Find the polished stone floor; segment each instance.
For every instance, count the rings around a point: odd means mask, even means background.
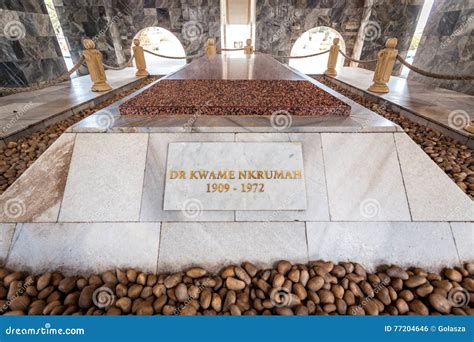
[[[391,106],[391,109],[422,125],[438,130],[462,143],[474,148],[474,135],[462,129],[464,124],[469,120],[474,121],[474,96],[469,95],[433,86],[399,77],[391,77],[389,85],[391,91],[387,94],[379,94],[368,92],[367,89],[372,83],[373,72],[362,68],[343,67],[334,79],[339,86],[348,87],[360,95],[367,96],[377,102]]]
[[[296,71],[268,56],[263,54],[258,54],[249,56],[219,55],[211,57],[206,56],[194,61],[186,67],[161,79],[233,79],[272,80],[276,79],[287,80],[306,80],[351,106],[351,117],[329,116],[325,117],[313,116],[307,117],[293,116],[290,126],[280,127],[282,132],[372,132],[387,131],[392,132],[402,130],[399,126],[327,87],[319,82]],[[271,116],[213,116],[203,115],[199,112],[192,116],[186,115],[176,115],[172,117],[145,117],[141,115],[134,115],[120,116],[119,106],[152,86],[155,82],[104,109],[99,111],[73,126],[70,132],[187,132],[276,132],[271,123]]]
[[[58,269],[68,273],[100,272],[118,267],[134,267],[150,272],[175,270],[198,264],[214,271],[222,265],[246,260],[265,267],[280,259],[305,262],[316,259],[357,261],[372,270],[377,264],[394,263],[404,266],[416,265],[434,270],[474,259],[474,204],[424,152],[396,125],[322,85],[320,86],[352,106],[353,114],[344,121],[315,119],[295,123],[283,132],[272,126],[269,119],[227,118],[214,121],[200,117],[192,123],[189,115],[159,122],[154,118],[146,120],[118,117],[116,103],[79,123],[60,137],[0,198],[0,260],[11,268],[36,272]],[[262,211],[226,210],[201,211],[191,216],[184,211],[164,210],[163,205],[168,146],[172,142],[298,142],[302,145],[307,204],[307,210],[272,210]],[[292,77],[306,77],[296,72]]]
[[[91,91],[92,82],[88,76],[78,77],[71,79],[71,81],[61,83],[55,86],[42,89],[36,91],[14,94],[0,98],[0,142],[5,139],[18,137],[32,132],[41,129],[83,110],[94,106],[121,91],[128,89],[141,79],[134,76],[135,68],[127,68],[120,71],[114,71],[110,70],[106,71],[109,84],[114,88],[110,91],[100,93]]]

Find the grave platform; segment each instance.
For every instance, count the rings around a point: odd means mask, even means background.
[[[118,267],[133,267],[149,272],[168,272],[196,264],[216,271],[223,265],[248,260],[259,266],[267,266],[280,259],[302,262],[318,259],[359,262],[369,270],[380,264],[414,265],[433,270],[474,260],[473,236],[474,204],[424,152],[396,125],[330,89],[266,56],[256,54],[250,58],[225,56],[203,57],[166,78],[211,79],[262,79],[303,80],[311,82],[351,107],[351,115],[347,117],[290,117],[290,124],[280,127],[273,125],[270,116],[257,117],[188,115],[152,117],[120,115],[119,105],[141,93],[143,89],[78,123],[59,138],[0,198],[0,258],[11,268],[30,271],[61,270],[67,274],[99,272]],[[297,171],[300,164],[305,187],[294,187],[294,191],[277,193],[281,203],[295,203],[294,207],[269,204],[265,210],[248,210],[243,206],[231,205],[206,208],[206,197],[194,202],[191,209],[166,210],[165,197],[170,168],[190,171],[193,167],[222,170],[232,162],[232,168],[249,169],[244,163],[257,156],[263,160],[260,168],[290,167]],[[221,152],[191,153],[184,160],[170,147],[177,143],[196,150],[208,143],[216,144]],[[226,144],[252,144],[252,157],[233,152],[224,157]],[[301,161],[283,162],[289,158],[299,158],[297,152],[284,149],[290,143],[301,147]],[[186,198],[197,197],[183,187],[178,194]],[[274,155],[264,148],[269,143],[276,145]],[[305,202],[291,201],[294,196],[305,197]]]

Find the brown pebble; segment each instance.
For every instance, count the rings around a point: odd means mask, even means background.
[[[198,267],[194,267],[192,268],[191,268],[186,271],[186,275],[191,278],[199,278],[203,277],[207,275],[207,271],[205,269]]]
[[[226,287],[231,290],[238,291],[239,291],[245,288],[246,285],[244,281],[232,277],[228,277],[226,280]]]
[[[52,274],[51,272],[47,272],[40,276],[37,281],[37,286],[36,286],[38,291],[41,291],[46,288],[49,284],[51,280]]]
[[[310,290],[315,292],[319,290],[323,287],[324,283],[324,279],[322,277],[318,276],[312,278],[310,278],[307,284],[307,288]]]
[[[431,294],[429,297],[429,303],[439,312],[445,314],[449,314],[451,310],[451,305],[450,301],[446,298],[438,294]]]
[[[182,279],[182,275],[179,273],[175,273],[169,276],[164,280],[164,284],[167,289],[172,288],[176,286],[180,283]]]
[[[282,275],[286,275],[290,270],[292,266],[290,262],[285,260],[282,260],[277,263],[277,271]]]
[[[404,283],[406,287],[410,288],[414,288],[422,285],[426,283],[427,280],[426,277],[419,275],[415,275],[408,278]]]
[[[95,291],[96,287],[92,285],[87,285],[81,292],[78,301],[78,306],[83,309],[87,309],[91,307],[93,304],[93,299],[92,299],[94,291]]]

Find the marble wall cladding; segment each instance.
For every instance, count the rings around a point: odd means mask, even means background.
[[[166,29],[172,32],[180,41],[188,55],[196,54],[204,48],[208,38],[216,38],[218,43],[220,35],[220,0],[170,0],[144,1],[132,6],[126,1],[122,0],[112,0],[118,5],[113,8],[119,10],[127,4],[130,10],[119,23],[122,46],[127,57],[131,55],[131,50],[132,40],[139,31],[147,27],[154,26],[158,26]]]
[[[256,35],[256,50],[274,54],[289,55],[292,47],[298,38],[305,32],[312,28],[319,26],[328,26],[338,31],[342,36],[344,40],[347,52],[351,54],[355,43],[363,11],[364,0],[358,0],[352,1],[338,0],[257,0]]]
[[[368,21],[364,22],[362,27],[363,39],[364,39],[360,59],[365,60],[376,59],[379,51],[385,47],[385,43],[388,38],[396,37],[398,40],[397,48],[400,54],[405,57],[410,46],[422,8],[424,0],[407,0],[403,1],[385,0],[374,0]],[[375,64],[361,64],[358,66],[371,70],[375,70]],[[397,63],[394,70],[394,74],[399,74],[401,70],[401,64]]]
[[[79,0],[56,0],[55,4],[64,33],[69,42],[72,56],[74,60],[78,59],[82,46],[81,40],[86,37],[95,38],[97,47],[103,54],[105,63],[116,64],[128,59],[131,55],[132,40],[138,32],[147,27],[158,26],[171,31],[181,42],[187,54],[193,54],[202,51],[208,38],[213,37],[220,38],[220,0],[145,0],[131,2],[123,0],[101,0],[90,2]]]
[[[428,71],[441,74],[456,75],[470,75],[474,74],[474,65],[473,61],[474,47],[474,1],[461,1],[439,0],[434,3],[422,36],[413,64],[418,67]],[[469,94],[474,96],[474,86],[472,82],[460,81],[439,80],[422,76],[410,71],[409,78],[417,81],[442,87]]]
[[[348,1],[344,0],[257,0],[256,49],[263,52],[275,54],[289,55],[292,47],[298,38],[309,29],[319,26],[329,26],[340,33],[344,41],[347,54],[352,55],[355,45],[358,44],[361,56],[354,57],[364,59],[375,59],[378,51],[383,48],[386,40],[390,37],[397,37],[399,41],[399,49],[403,55],[407,53],[424,0],[406,0],[401,2],[392,0],[376,0],[369,2],[362,0]],[[359,65],[366,68],[375,68],[375,64]],[[366,10],[366,17],[364,17],[364,6]]]
[[[13,1],[5,0],[0,2],[0,53],[0,86],[15,86],[28,85],[53,79],[66,72],[66,66],[49,17],[44,1],[29,0]]]
[[[54,3],[63,32],[67,40],[73,62],[77,62],[83,50],[82,40],[85,38],[90,38],[94,40],[97,48],[102,52],[104,63],[114,65],[118,63],[117,55],[114,47],[114,43],[110,28],[112,24],[115,25],[116,18],[112,17],[107,12],[104,0],[91,1],[75,0],[55,0]],[[80,70],[85,73],[85,70]]]

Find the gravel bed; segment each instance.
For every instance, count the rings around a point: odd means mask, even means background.
[[[58,272],[31,275],[0,268],[0,313],[7,315],[117,315],[125,314],[146,315],[164,315],[431,315],[449,314],[458,315],[474,315],[474,263],[468,263],[462,267],[446,268],[439,274],[416,268],[404,269],[394,265],[379,266],[375,273],[369,273],[360,264],[349,262],[335,264],[331,262],[316,261],[305,264],[295,264],[282,260],[270,269],[260,269],[248,262],[223,268],[218,274],[212,275],[203,268],[195,267],[172,274],[146,274],[133,269],[108,271],[98,275],[67,277]]]
[[[95,106],[94,108],[86,109],[44,129],[38,131],[8,143],[6,148],[0,148],[0,195],[44,152],[67,128],[99,110],[106,107],[157,79],[156,77],[149,77],[131,89],[120,93]]]
[[[364,106],[397,124],[401,126],[404,130],[430,157],[464,192],[474,199],[474,155],[473,150],[436,130],[422,126],[392,111],[385,105],[374,102],[340,87],[331,82],[330,79],[323,77],[314,77],[315,79]]]
[[[204,115],[270,115],[277,111],[286,111],[293,115],[317,116],[334,115],[349,116],[351,108],[347,104],[308,81],[271,80],[162,80],[120,106],[121,115],[165,115],[188,114],[193,115],[197,112]]]

